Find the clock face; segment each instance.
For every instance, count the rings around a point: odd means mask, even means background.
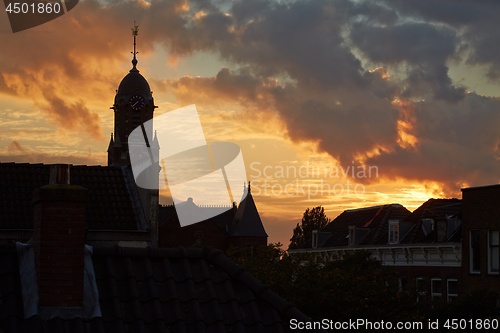
[[[129,104],[132,109],[136,111],[140,110],[144,107],[145,103],[144,99],[142,96],[138,95],[132,95],[129,100]]]

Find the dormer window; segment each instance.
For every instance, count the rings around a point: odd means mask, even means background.
[[[422,219],[422,230],[425,236],[426,236],[432,232],[435,228],[435,223],[434,219],[430,218],[424,218],[426,219]]]
[[[350,246],[354,246],[356,244],[355,241],[355,236],[356,232],[355,227],[354,225],[350,225],[348,228],[348,245]]]
[[[312,248],[317,248],[318,246],[318,230],[313,230],[312,233]]]
[[[388,240],[388,243],[391,244],[398,244],[399,242],[399,220],[389,220]]]

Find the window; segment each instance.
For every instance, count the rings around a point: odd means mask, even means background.
[[[397,220],[390,220],[389,222],[389,226],[388,243],[391,244],[398,244],[399,242],[399,221]]]
[[[431,218],[424,218],[426,219],[422,219],[422,231],[423,231],[425,236],[426,236],[431,233],[434,229],[435,225],[435,221]]]
[[[313,230],[312,233],[312,248],[317,248],[318,246],[318,230]]]
[[[470,269],[470,273],[472,273],[479,274],[480,272],[481,252],[480,254],[480,230],[471,230],[470,232],[469,245]]]
[[[355,241],[355,227],[354,225],[350,225],[348,228],[348,245],[350,246],[354,246],[356,244]]]
[[[441,279],[439,278],[432,278],[431,281],[431,295],[432,299],[441,299],[442,295],[442,290]]]
[[[499,254],[499,230],[489,230],[488,235],[489,242],[488,257],[488,263],[489,261],[488,269],[488,273],[493,274],[499,274],[499,261],[500,263]]]
[[[443,242],[447,240],[447,221],[439,221],[435,223],[436,225],[436,229],[437,233],[436,236],[436,240],[439,242]]]
[[[456,300],[458,297],[458,280],[456,279],[448,279],[447,282],[447,300],[448,302],[452,302]]]
[[[418,302],[424,299],[426,294],[425,288],[424,279],[423,277],[417,277],[416,280],[416,289],[417,297],[416,301]]]
[[[407,277],[403,276],[402,276],[398,278],[398,288],[399,292],[407,291],[408,289],[408,282]]]

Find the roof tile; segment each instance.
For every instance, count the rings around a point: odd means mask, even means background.
[[[195,248],[157,249],[156,250],[112,247],[94,249],[93,261],[100,297],[102,317],[89,320],[80,319],[64,320],[59,318],[43,321],[37,316],[24,320],[15,246],[10,245],[0,246],[0,330],[22,332],[48,331],[53,332],[192,332],[281,332],[288,331],[287,327],[290,318],[307,320],[306,316],[224,256],[220,251]]]
[[[71,166],[71,183],[85,187],[89,190],[87,206],[87,219],[89,223],[89,229],[123,230],[137,230],[139,225],[125,181],[123,172],[127,172],[118,167],[103,166]],[[31,229],[33,221],[33,210],[32,199],[34,190],[48,184],[50,173],[50,165],[21,163],[0,163],[0,229]]]

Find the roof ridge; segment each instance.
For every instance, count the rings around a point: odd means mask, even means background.
[[[342,212],[353,212],[366,210],[373,209],[378,209],[386,207],[405,207],[398,203],[390,203],[392,204],[386,204],[366,207],[357,208],[347,209]]]
[[[386,206],[382,206],[374,215],[370,221],[366,222],[363,226],[363,227],[367,227],[374,222],[376,218],[380,216],[382,220],[381,221],[378,225],[371,229],[363,240],[368,239],[368,237],[371,237],[371,242],[377,242],[379,237],[380,237],[380,234],[385,232],[385,229],[382,227],[386,227],[384,222],[388,220],[391,212],[394,207],[393,205],[388,205]]]

